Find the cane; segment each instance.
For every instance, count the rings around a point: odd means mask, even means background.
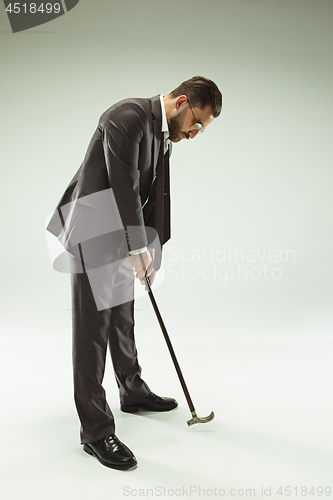
[[[192,417],[191,419],[187,421],[188,426],[198,423],[206,423],[210,421],[214,418],[214,414],[213,410],[207,417],[198,417],[195,410],[193,403],[188,390],[183,376],[171,342],[162,318],[153,294],[152,292],[149,278],[147,274],[142,256],[140,253],[140,257],[143,269],[145,270],[144,278],[149,297],[161,328],[163,334],[169,350],[177,373],[186,398]]]

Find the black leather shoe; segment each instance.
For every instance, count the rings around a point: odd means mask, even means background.
[[[113,433],[96,442],[83,445],[83,450],[90,455],[95,456],[100,463],[111,468],[123,470],[131,468],[137,464],[136,458],[128,447],[123,444]]]
[[[155,394],[151,392],[146,398],[132,405],[127,405],[121,404],[120,408],[123,412],[132,413],[136,412],[140,409],[151,411],[155,411],[159,412],[172,410],[178,406],[177,400],[170,398],[160,397]]]

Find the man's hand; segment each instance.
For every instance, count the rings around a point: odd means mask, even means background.
[[[155,279],[156,275],[156,271],[154,268],[154,256],[155,256],[154,252],[150,252],[147,250],[141,254],[129,255],[130,263],[134,269],[136,273],[136,279],[137,277],[144,286],[145,282],[144,278],[145,274],[146,269],[149,277],[150,284],[152,285]]]
[[[154,268],[155,251],[151,251],[150,252],[152,259],[152,260],[147,270],[147,273],[149,278],[149,282],[151,286],[153,285],[157,272]],[[142,279],[140,279],[141,284],[145,285],[145,281],[143,277]],[[148,291],[147,287],[145,287],[145,291]]]
[[[129,260],[136,273],[136,278],[140,279],[141,280],[144,276],[147,269],[147,273],[149,276],[149,271],[151,272],[150,266],[152,262],[152,258],[151,253],[147,250],[143,252],[142,253],[133,255],[129,255]]]

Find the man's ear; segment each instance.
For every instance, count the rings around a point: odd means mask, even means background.
[[[178,110],[185,105],[186,105],[188,100],[186,95],[180,95],[182,96],[178,96],[175,103],[175,108]]]

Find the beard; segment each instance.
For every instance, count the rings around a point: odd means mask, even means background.
[[[178,142],[183,139],[183,133],[187,139],[189,138],[188,134],[186,132],[182,132],[183,120],[183,118],[187,111],[187,108],[184,108],[178,115],[171,118],[170,117],[169,126],[169,140],[172,142]]]

